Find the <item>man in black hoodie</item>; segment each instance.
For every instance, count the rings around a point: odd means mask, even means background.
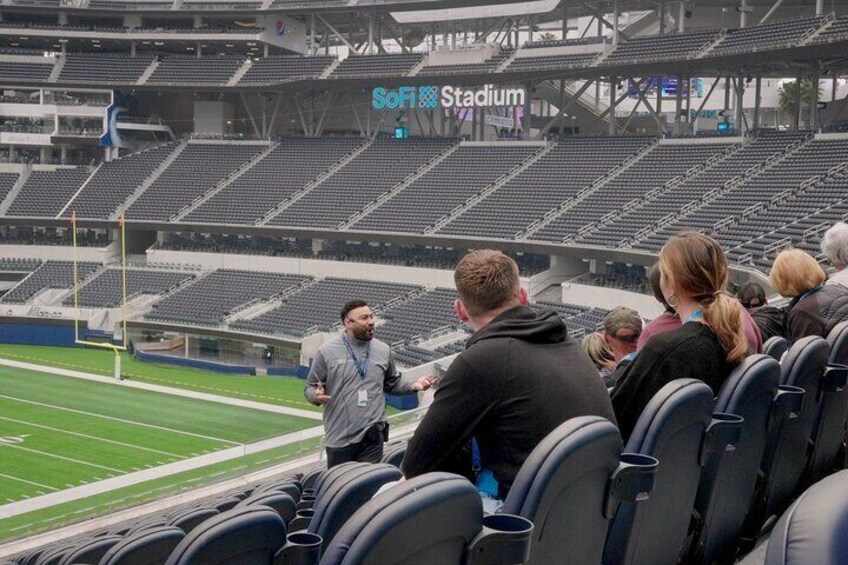
[[[407,479],[431,471],[457,471],[457,461],[473,437],[479,447],[479,465],[483,474],[494,475],[497,498],[504,499],[525,459],[542,439],[564,421],[577,416],[598,415],[616,422],[610,398],[594,366],[577,341],[569,337],[564,324],[555,312],[536,312],[528,307],[526,290],[520,287],[518,267],[513,260],[497,251],[479,250],[468,254],[458,264],[454,276],[459,297],[455,305],[459,318],[470,325],[475,332],[438,385],[433,402],[410,442],[401,467]]]

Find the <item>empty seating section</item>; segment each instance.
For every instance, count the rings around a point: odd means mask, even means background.
[[[74,284],[74,274],[73,263],[69,261],[46,261],[7,293],[1,300],[6,303],[24,303],[43,290],[48,289],[70,289]],[[78,281],[82,281],[97,270],[101,265],[90,262],[78,262],[77,267]]]
[[[262,218],[269,212],[354,150],[362,141],[357,138],[285,139],[271,152],[249,170],[187,216],[187,221],[232,223],[251,223]]]
[[[607,314],[608,310],[592,307],[588,307],[565,303],[557,303],[546,301],[537,301],[533,306],[535,309],[552,310],[558,314],[565,324],[569,334],[572,338],[579,339],[589,333],[601,330],[603,327],[603,318]]]
[[[31,82],[45,82],[49,77],[54,67],[54,60],[51,58],[45,58],[43,62],[36,63],[29,59],[17,61],[5,60],[0,60],[0,76],[5,81],[13,80]]]
[[[40,259],[22,258],[0,258],[0,271],[7,272],[31,272],[40,266],[42,262]]]
[[[413,140],[377,140],[334,174],[319,184],[316,188],[268,222],[273,225],[284,225],[335,228],[421,168],[452,145],[455,141],[442,139],[417,139]]]
[[[542,147],[532,146],[505,147],[464,145],[459,147],[428,172],[354,225],[353,229],[420,233],[491,185],[539,151]]]
[[[281,306],[252,319],[235,322],[230,326],[254,332],[274,334],[278,333],[299,336],[318,329],[328,330],[339,321],[339,306],[354,297],[362,298],[368,302],[372,309],[377,309],[389,302],[402,299],[420,289],[411,285],[338,278],[331,278],[321,280],[286,298]]]
[[[154,60],[150,55],[134,57],[127,55],[101,54],[67,54],[65,58],[65,62],[59,74],[58,82],[102,84],[135,84]]]
[[[125,10],[170,10],[173,6],[173,0],[89,0],[88,8],[99,8]]]
[[[110,308],[120,305],[123,300],[123,284],[122,269],[107,269],[99,274],[79,290],[78,297],[78,304],[82,307]],[[127,299],[131,300],[141,295],[159,295],[193,278],[192,274],[176,272],[136,269],[128,269],[126,273],[127,277]],[[71,296],[64,300],[64,305],[73,305],[75,299]]]
[[[514,53],[514,49],[510,48],[503,48],[496,55],[492,56],[480,63],[474,63],[426,66],[415,76],[435,76],[453,74],[460,74],[465,75],[479,73],[494,73],[500,65]]]
[[[272,56],[254,60],[247,72],[240,79],[238,84],[259,84],[276,83],[288,80],[318,78],[333,61],[335,57],[319,56],[304,57],[300,56]]]
[[[126,211],[126,217],[141,220],[167,220],[185,207],[191,204],[194,199],[202,196],[247,163],[268,146],[253,144],[220,143],[214,144],[189,144],[169,166],[141,195]]]
[[[18,173],[0,173],[0,202],[1,204],[13,187],[17,181],[19,177]]]
[[[177,145],[169,143],[102,164],[67,208],[63,216],[68,217],[74,212],[81,218],[107,219],[162,163]]]
[[[795,46],[803,39],[805,35],[814,31],[823,24],[823,17],[815,16],[759,25],[750,27],[730,30],[722,41],[710,55],[717,56],[736,53]]]
[[[587,45],[599,43],[604,43],[605,38],[601,37],[586,37],[588,38],[568,39],[557,39],[529,41],[525,43],[523,47],[526,49],[557,47],[580,45]]]
[[[11,216],[29,216],[54,217],[58,215],[72,197],[83,184],[91,173],[87,167],[63,168],[50,171],[32,171],[6,213]]]
[[[572,198],[580,191],[646,146],[653,139],[644,137],[597,137],[566,139],[557,142],[556,146],[526,169],[479,203],[439,230],[439,233],[510,238]]]
[[[570,237],[575,237],[581,229],[590,226],[606,215],[614,213],[622,209],[627,205],[636,205],[650,190],[662,187],[664,183],[684,173],[689,169],[719,155],[727,149],[727,145],[711,144],[677,144],[657,146],[623,172],[601,186],[537,233],[536,238],[557,241]],[[602,235],[616,237],[614,231]]]
[[[347,78],[405,76],[423,59],[424,53],[408,53],[406,54],[352,55],[340,63],[331,75],[335,78]]]
[[[410,367],[416,367],[430,362],[441,356],[432,351],[412,345],[406,345],[393,350],[395,360],[398,364]]]
[[[714,31],[697,31],[699,32],[680,33],[634,38],[625,42],[620,42],[611,55],[603,61],[603,65],[629,62],[687,58],[693,57],[701,50],[717,38],[718,32]]]
[[[550,55],[535,57],[520,57],[513,60],[505,70],[511,72],[549,70],[558,70],[572,68],[581,68],[589,66],[599,53],[578,53],[576,54],[566,54]]]
[[[781,161],[717,196],[663,231],[671,230],[675,225],[707,232],[718,232],[724,234],[718,236],[719,241],[727,245],[740,244],[763,233],[743,227],[727,230],[720,222],[732,223],[734,219],[750,216],[759,217],[760,210],[751,206],[768,207],[772,200],[787,198],[789,194],[798,190],[803,182],[813,179],[831,167],[846,162],[848,158],[845,151],[848,144],[845,139],[835,141],[814,141],[801,148]],[[779,225],[767,222],[773,229]]]
[[[848,38],[848,16],[844,16],[836,19],[818,36],[813,41],[813,43],[826,43],[843,39]]]
[[[787,150],[790,146],[803,140],[808,134],[802,133],[786,133],[774,134],[764,133],[754,138],[733,154],[722,161],[718,166],[712,167],[677,186],[664,192],[660,198],[652,199],[643,205],[636,207],[613,219],[605,229],[612,233],[616,233],[622,240],[636,236],[641,231],[647,229],[650,235],[638,238],[633,247],[657,252],[671,235],[689,227],[686,218],[691,211],[688,207],[695,208],[722,188],[725,184],[766,161],[775,158]]]
[[[184,56],[168,56],[161,61],[145,84],[216,84],[223,85],[228,82],[244,62],[244,58],[227,56],[202,57]]]
[[[238,309],[254,302],[265,301],[291,290],[308,281],[309,277],[288,274],[231,270],[218,270],[183,288],[154,304],[152,312],[146,315],[148,319],[176,321],[196,325],[215,326],[221,324],[224,318]]]
[[[435,330],[448,326],[455,327],[459,324],[454,311],[454,302],[457,297],[456,291],[452,289],[437,288],[387,309],[380,313],[380,317],[388,321],[377,328],[377,334],[380,339],[391,345],[402,344],[419,337],[426,337]]]

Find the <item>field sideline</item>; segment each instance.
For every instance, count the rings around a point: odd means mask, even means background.
[[[125,353],[122,356],[122,373],[133,380],[178,388],[315,411],[321,410],[305,401],[303,394],[304,380],[294,377],[259,377],[239,375],[230,375],[188,368],[142,362]],[[114,353],[100,349],[0,344],[0,357],[13,360],[110,376],[114,373]]]
[[[0,450],[5,451],[0,459],[0,505],[185,459],[315,426],[316,422],[302,418],[106,384],[0,366]]]

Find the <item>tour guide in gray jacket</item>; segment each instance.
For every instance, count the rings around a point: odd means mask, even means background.
[[[423,377],[412,383],[405,383],[396,369],[389,345],[373,338],[375,325],[373,313],[363,300],[350,300],[343,308],[341,314],[344,332],[325,343],[319,348],[311,366],[304,393],[308,402],[324,406],[325,445],[329,467],[349,461],[379,462],[382,456],[385,407],[384,391],[393,394],[411,394],[428,389],[431,385],[430,377]]]

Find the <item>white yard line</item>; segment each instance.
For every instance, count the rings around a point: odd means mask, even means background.
[[[0,365],[65,376],[104,383],[112,385],[133,388],[189,398],[271,412],[315,420],[321,420],[322,416],[320,412],[306,410],[275,405],[206,393],[128,380],[118,381],[111,377],[41,365],[15,361],[8,359],[0,358]]]
[[[265,450],[288,445],[323,435],[323,426],[317,426],[278,437],[220,451],[131,473],[44,495],[0,506],[0,520],[52,506],[57,504],[71,501],[156,479],[257,453]]]
[[[185,435],[236,446],[241,444],[233,441],[175,429],[146,423],[93,413],[75,409],[48,404],[4,395],[0,395],[0,399],[4,399],[73,413],[115,421],[127,424],[165,431],[177,434]]]
[[[0,474],[0,478],[4,478],[28,484],[48,490],[56,492],[60,489],[24,479],[1,473]]]
[[[55,454],[12,444],[0,444],[0,449],[7,448],[11,448],[33,453],[44,456],[71,462],[82,465],[94,467],[117,473],[125,473],[125,470],[113,468],[85,461]]]
[[[34,423],[22,420],[0,416],[0,420],[8,421],[29,426],[56,432],[84,438],[108,443],[125,447],[137,449],[181,459],[185,459],[185,456],[151,448],[104,438],[58,428]]]

